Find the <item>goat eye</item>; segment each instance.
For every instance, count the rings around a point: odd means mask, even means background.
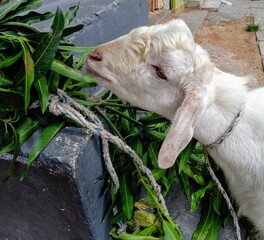
[[[167,78],[163,71],[160,67],[156,66],[153,65],[154,68],[158,77],[162,79],[167,80]]]

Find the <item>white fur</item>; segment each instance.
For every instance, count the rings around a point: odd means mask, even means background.
[[[159,155],[159,166],[163,168],[170,167],[175,161],[178,154],[194,136],[202,144],[206,145],[215,141],[224,133],[244,104],[245,104],[245,113],[232,134],[219,146],[208,152],[222,169],[228,182],[231,193],[239,205],[241,214],[250,218],[260,232],[262,239],[264,239],[264,87],[253,90],[247,89],[247,84],[252,79],[239,77],[223,72],[216,68],[205,51],[195,43],[190,31],[183,21],[178,19],[167,24],[148,27],[141,27],[120,38],[96,48],[87,60],[87,67],[90,72],[122,99],[128,101],[137,106],[160,114],[172,120],[172,126],[161,148]],[[168,80],[159,78],[153,65],[162,68]],[[95,60],[94,55],[100,56],[102,60]]]

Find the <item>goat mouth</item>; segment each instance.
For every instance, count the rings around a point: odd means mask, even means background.
[[[88,69],[87,71],[89,75],[93,76],[94,77],[100,81],[103,80],[101,81],[105,82],[109,84],[113,82],[107,78],[103,76],[97,72],[91,69]]]

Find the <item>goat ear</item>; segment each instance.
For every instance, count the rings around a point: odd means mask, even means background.
[[[200,117],[204,113],[205,107],[205,99],[204,88],[202,88],[199,79],[194,75],[190,75],[185,77],[184,81],[183,94],[183,99],[180,106],[177,110],[173,120],[169,131],[160,149],[158,159],[158,163],[159,167],[165,169],[170,167],[175,163],[176,159],[179,154],[187,145],[191,141],[193,134],[194,127]]]

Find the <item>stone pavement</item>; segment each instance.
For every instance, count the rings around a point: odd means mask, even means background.
[[[256,37],[259,43],[260,54],[262,59],[262,63],[264,67],[264,0],[192,0],[186,5],[192,8],[200,8],[200,10],[197,9],[187,13],[179,14],[178,17],[182,18],[187,24],[191,30],[194,35],[202,24],[205,17],[215,24],[217,24],[220,22],[225,21],[225,22],[238,20],[243,18],[247,16],[254,16],[254,23],[260,25],[260,30],[256,33]],[[155,15],[155,19],[150,19],[150,24],[157,24],[159,21]],[[162,14],[160,20],[161,22],[164,18],[164,14]]]
[[[213,21],[231,21],[240,19],[246,16],[248,16],[252,15],[254,18],[254,23],[259,25],[260,26],[260,30],[256,33],[257,40],[259,41],[259,46],[263,67],[264,65],[264,1],[262,0],[231,0],[227,2],[232,4],[231,5],[222,3],[216,8],[217,10],[213,12],[211,12],[208,16],[209,19]],[[205,5],[201,4],[201,8],[209,8],[207,7],[211,5],[207,3],[220,2],[222,1],[220,0],[205,0],[206,4]]]

